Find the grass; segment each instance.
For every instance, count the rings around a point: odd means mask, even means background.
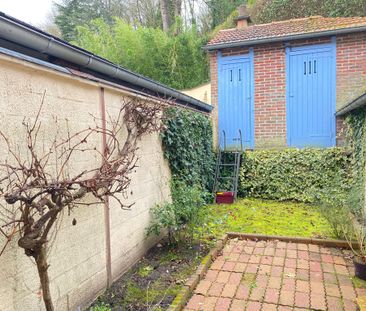
[[[213,205],[207,207],[208,218],[206,224],[201,232],[205,238],[212,236],[217,237],[222,235],[227,232],[254,233],[272,235],[329,238],[336,238],[333,230],[328,221],[326,220],[317,206],[302,203],[288,202],[282,202],[254,199],[240,199],[235,204],[229,205]]]
[[[366,287],[366,281],[358,278],[355,276],[354,275],[351,279],[353,284],[355,287],[356,288],[361,288],[365,289]]]

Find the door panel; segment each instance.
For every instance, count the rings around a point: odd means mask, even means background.
[[[288,144],[293,147],[329,147],[334,145],[335,137],[335,116],[334,78],[333,63],[331,49],[307,49],[303,51],[290,52],[288,64],[288,112],[288,122],[287,126],[288,134]]]
[[[243,145],[244,148],[250,148],[252,144],[251,103],[251,96],[250,91],[251,82],[250,61],[239,61],[233,62],[229,61],[221,63],[219,73],[219,130],[221,137],[220,145],[222,148],[224,143],[222,135],[224,131],[226,138],[226,147],[231,148],[240,147],[240,142],[238,139],[240,136],[239,132],[241,133]]]

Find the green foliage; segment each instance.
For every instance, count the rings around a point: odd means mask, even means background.
[[[212,22],[212,28],[214,28],[223,23],[226,21],[228,16],[231,15],[234,10],[236,11],[236,8],[242,4],[248,2],[245,0],[210,0],[206,2],[209,9]]]
[[[90,311],[109,311],[111,310],[110,306],[106,304],[103,302],[99,304],[98,305],[91,308],[90,307]]]
[[[346,239],[352,236],[352,223],[350,217],[349,210],[346,208],[345,201],[339,200],[335,197],[330,200],[322,201],[320,205],[320,209],[322,213],[332,227],[334,233],[337,238],[342,239]]]
[[[166,111],[165,124],[166,128],[162,135],[162,139],[165,156],[168,160],[174,180],[183,180],[188,186],[200,185],[203,191],[211,192],[214,175],[214,157],[212,142],[212,126],[209,117],[199,113],[186,110],[173,108]]]
[[[203,114],[187,110],[176,108],[170,108],[165,111],[164,121],[165,129],[161,134],[165,158],[168,160],[172,175],[171,191],[172,195],[172,203],[157,206],[152,210],[153,216],[153,225],[148,228],[148,233],[160,234],[161,230],[168,229],[170,240],[180,241],[189,237],[192,241],[194,229],[202,224],[204,217],[204,211],[203,207],[206,201],[209,197],[208,193],[211,192],[213,179],[214,157],[212,146],[212,126],[209,118]]]
[[[121,19],[115,18],[113,23],[106,22],[102,19],[93,20],[87,25],[77,27],[77,36],[74,43],[92,52],[126,68],[163,83],[177,89],[190,88],[199,85],[208,80],[208,63],[207,56],[201,48],[208,39],[204,36],[200,35],[195,27],[181,32],[174,36],[164,33],[161,29],[142,27],[135,27],[126,23]]]
[[[251,16],[256,23],[268,23],[274,21],[291,19],[292,18],[299,18],[308,16],[321,15],[325,17],[358,16],[366,16],[366,2],[363,0],[295,0],[297,1],[289,0],[257,0],[252,8]]]
[[[231,205],[214,205],[206,207],[207,213],[205,225],[201,227],[202,233],[208,239],[211,237],[219,237],[228,232],[232,232],[255,233],[273,235],[291,236],[332,238],[335,237],[333,233],[332,228],[320,211],[318,206],[303,203],[283,202],[255,199],[241,199]]]
[[[347,133],[353,153],[352,160],[352,165],[353,181],[347,204],[352,212],[358,216],[362,215],[365,204],[365,176],[366,154],[366,110],[362,108],[354,111],[346,117]]]
[[[170,242],[180,242],[188,240],[192,242],[194,229],[202,224],[204,217],[204,211],[202,208],[204,202],[201,188],[196,186],[188,186],[183,182],[173,181],[171,186],[172,198],[172,203],[169,203],[161,205],[157,205],[152,209],[153,223],[147,230],[148,234],[153,234],[160,235],[161,231],[165,229],[168,230]]]
[[[142,266],[138,268],[137,274],[142,277],[145,277],[149,275],[153,272],[154,268],[152,266],[148,265],[144,266]]]
[[[226,19],[224,22],[216,26],[212,31],[210,35],[211,38],[215,37],[221,30],[226,29],[234,28],[236,25],[236,20],[238,16],[238,10],[234,10]]]
[[[316,202],[322,200],[336,192],[340,196],[345,194],[349,190],[351,177],[350,172],[350,157],[343,149],[337,148],[330,148],[328,149],[294,149],[274,150],[252,151],[245,152],[242,163],[240,178],[240,185],[239,190],[241,195],[269,199],[273,199],[282,201],[289,200],[294,200],[304,202]]]
[[[63,38],[67,41],[75,40],[76,36],[77,26],[88,25],[92,20],[97,18],[101,18],[105,20],[111,20],[111,16],[109,16],[107,9],[103,1],[97,0],[64,0],[59,4],[55,3],[58,15],[55,18],[55,23],[59,28],[61,32]]]

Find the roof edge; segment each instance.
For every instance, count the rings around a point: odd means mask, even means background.
[[[213,107],[194,98],[156,81],[130,71],[92,53],[76,46],[72,45],[61,39],[44,32],[41,30],[19,20],[0,12],[0,36],[6,40],[38,52],[53,56],[105,76],[109,78],[127,82],[142,89],[148,90],[169,99],[174,99],[185,103],[192,108],[199,111],[208,113],[212,111]]]
[[[204,46],[203,49],[209,51],[217,50],[226,48],[239,47],[254,45],[269,43],[279,42],[286,41],[301,39],[307,39],[317,37],[329,36],[349,33],[366,31],[366,26],[359,26],[355,27],[341,28],[336,29],[323,31],[304,33],[276,37],[272,37],[260,39],[239,41],[230,42],[214,44]]]
[[[337,111],[336,116],[342,116],[356,109],[366,105],[366,93],[352,101],[344,107]]]

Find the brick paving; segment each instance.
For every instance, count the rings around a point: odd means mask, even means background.
[[[354,270],[348,250],[296,243],[288,243],[280,241],[256,241],[232,239],[225,246],[221,255],[215,259],[203,280],[199,283],[184,310],[189,311],[196,310],[215,311],[294,310],[357,310],[355,298],[361,295],[366,295],[366,289],[355,288],[351,279],[354,274]]]

